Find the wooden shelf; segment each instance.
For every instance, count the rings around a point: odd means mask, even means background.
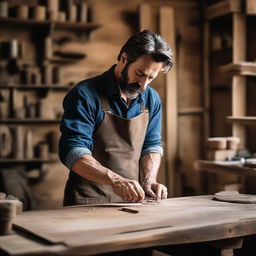
[[[221,70],[229,75],[241,75],[256,76],[256,62],[240,62],[236,63],[231,63],[220,67]]]
[[[74,62],[81,61],[81,59],[75,58],[67,58],[63,57],[53,56],[52,58],[48,58],[44,61],[48,61],[54,63],[72,63]]]
[[[205,19],[208,20],[214,19],[224,15],[226,15],[233,12],[241,12],[242,10],[242,0],[225,0],[218,2],[219,3],[209,5],[206,9],[205,15]]]
[[[181,109],[178,111],[178,115],[193,115],[202,114],[204,113],[204,109],[200,107],[196,107],[192,108],[193,107],[189,108],[185,108]]]
[[[252,126],[256,126],[256,117],[254,116],[237,117],[232,116],[228,116],[227,118],[227,122],[230,123],[236,123],[246,125]]]
[[[211,5],[210,5],[206,8],[205,15],[205,19],[208,20],[214,19],[234,12],[241,12],[242,10],[242,0],[224,0]]]
[[[11,124],[27,124],[25,123],[32,124],[39,124],[43,123],[50,124],[59,124],[61,120],[59,119],[49,119],[33,118],[18,119],[14,118],[9,118],[7,119],[0,119],[0,123]]]
[[[218,174],[231,174],[245,176],[256,176],[256,168],[253,168],[243,167],[241,162],[237,161],[215,161],[201,160],[197,160],[194,164],[196,170],[201,171],[205,171]]]
[[[24,85],[0,85],[0,90],[3,89],[14,89],[31,90],[36,90],[34,89],[42,90],[46,89],[55,90],[62,90],[66,91],[71,89],[73,87],[69,86],[60,86],[56,85],[52,86],[43,86],[45,85],[40,86]]]
[[[66,22],[51,21],[47,20],[41,21],[29,19],[24,20],[26,19],[12,18],[10,17],[6,18],[2,18],[1,16],[0,20],[0,24],[12,25],[17,26],[27,26],[31,27],[46,26],[51,26],[55,29],[61,29],[83,31],[88,31],[88,32],[96,29],[100,27],[100,25],[99,24],[89,23],[70,22],[66,21]]]
[[[40,163],[55,162],[59,159],[57,158],[56,158],[50,159],[52,158],[46,159],[35,158],[29,159],[23,159],[7,158],[0,158],[0,163],[28,163]]]

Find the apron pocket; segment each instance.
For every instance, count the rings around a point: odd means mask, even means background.
[[[106,201],[104,197],[99,197],[95,198],[84,198],[84,203],[87,204],[101,204],[106,202]]]

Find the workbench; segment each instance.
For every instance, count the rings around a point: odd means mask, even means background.
[[[202,242],[210,242],[224,244],[223,248],[231,250],[241,245],[242,238],[249,235],[256,234],[256,204],[248,204],[232,203],[213,200],[213,195],[204,196],[182,197],[163,200],[157,203],[119,205],[100,205],[65,207],[60,209],[29,211],[17,216],[15,220],[13,234],[0,237],[0,249],[8,255],[90,255],[134,249],[170,245],[188,244]],[[123,206],[136,211],[128,212],[122,210]]]

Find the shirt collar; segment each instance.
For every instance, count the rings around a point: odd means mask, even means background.
[[[104,88],[107,96],[111,97],[112,96],[120,96],[120,94],[119,90],[115,76],[114,69],[116,65],[115,63],[108,71],[107,71],[103,74]],[[137,98],[135,100],[139,102],[137,103],[144,103],[143,96],[144,93],[140,94],[139,94]]]

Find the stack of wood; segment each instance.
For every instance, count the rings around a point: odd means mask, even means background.
[[[21,201],[20,201],[15,197],[11,195],[6,196],[6,194],[4,193],[0,193],[0,235],[6,235],[12,233],[12,224],[17,214],[18,214],[22,213],[23,205]]]
[[[237,151],[240,140],[238,137],[212,137],[207,139],[207,159],[210,160],[228,160],[235,156]]]

